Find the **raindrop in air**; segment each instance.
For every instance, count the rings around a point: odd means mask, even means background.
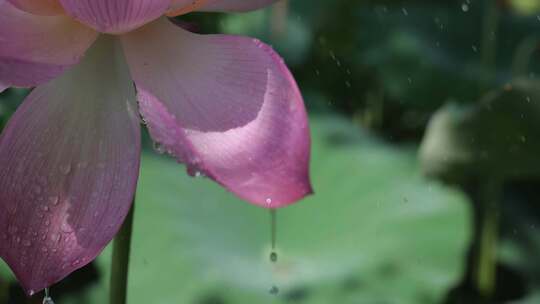
[[[274,263],[277,262],[278,256],[276,252],[274,251],[273,250],[270,254],[270,261]]]
[[[276,245],[277,222],[277,218],[276,209],[272,209],[270,210],[271,224],[271,245],[272,251],[275,251]]]
[[[276,244],[276,236],[277,228],[276,226],[277,222],[276,213],[276,209],[272,209],[270,210],[271,224],[271,246],[272,250],[270,254],[270,260],[272,263],[276,263],[278,259],[278,256],[276,250],[275,252]],[[270,290],[270,294],[275,295],[279,294],[279,290],[277,286],[273,285]]]
[[[461,7],[462,11],[464,12],[468,12],[469,10],[469,5],[465,3],[463,3]]]
[[[42,304],[54,304],[54,302],[50,296],[49,294],[49,290],[47,287],[45,290],[45,295],[43,299]]]
[[[279,289],[278,287],[274,285],[274,287],[273,285],[269,291],[269,293],[273,295],[277,295],[279,293]],[[45,304],[45,302],[43,303]]]

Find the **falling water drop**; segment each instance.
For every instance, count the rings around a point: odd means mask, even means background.
[[[271,236],[271,248],[272,250],[270,254],[270,260],[272,263],[276,263],[278,259],[278,256],[276,250],[276,246],[277,222],[277,218],[276,209],[271,209],[270,212],[271,232],[270,230]],[[279,291],[278,287],[274,284],[269,291],[271,295],[276,295],[280,292]]]
[[[270,254],[270,261],[274,263],[277,262],[278,256],[276,252],[274,251],[273,250]]]
[[[271,224],[271,247],[273,252],[275,251],[276,245],[277,222],[277,218],[276,209],[272,209],[270,210]]]
[[[42,304],[54,304],[54,302],[50,296],[49,293],[49,289],[47,288],[45,288],[45,295],[43,299]]]
[[[279,289],[278,287],[274,285],[274,286],[271,287],[269,291],[269,293],[273,295],[277,295],[279,293]]]

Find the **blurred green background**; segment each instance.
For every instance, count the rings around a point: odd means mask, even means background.
[[[196,13],[178,18],[198,32],[238,34],[257,37],[273,46],[283,56],[296,77],[309,111],[313,143],[311,173],[316,194],[295,205],[277,211],[277,263],[271,263],[270,215],[268,211],[248,205],[205,178],[190,178],[176,161],[152,152],[152,144],[146,135],[137,197],[128,302],[136,304],[333,303],[399,304],[420,303],[540,303],[540,205],[540,81],[540,0],[459,1],[441,0],[284,0],[267,9],[245,14]],[[50,289],[57,304],[107,303],[111,249],[107,248],[97,260]],[[41,303],[42,295],[27,300],[6,266],[0,263],[0,303]],[[0,128],[4,125],[28,92],[12,88],[0,95]]]

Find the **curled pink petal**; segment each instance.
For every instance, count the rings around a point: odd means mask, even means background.
[[[64,12],[62,7],[58,0],[7,0],[15,6],[20,9],[26,12],[38,15],[50,15],[50,16],[62,14]]]
[[[163,15],[169,8],[170,4],[170,0],[78,0],[60,0],[67,13],[76,19],[100,32],[116,34],[127,32],[136,28]]]
[[[261,206],[275,208],[295,202],[311,192],[308,171],[310,142],[307,118],[302,98],[294,80],[281,59],[271,48],[255,39],[234,36],[214,35],[204,36],[190,33],[174,25],[164,18],[122,37],[123,43],[129,66],[138,90],[139,108],[148,125],[151,136],[166,150],[187,165],[192,174],[199,172],[213,179],[242,198]]]
[[[276,0],[205,0],[208,2],[199,10],[204,11],[211,11],[234,12],[244,12],[259,9],[267,6],[278,1]]]
[[[130,207],[137,180],[140,154],[140,131],[133,86],[115,38],[103,36],[91,49],[82,63],[59,78],[35,89],[19,108],[9,122],[0,140],[0,255],[8,264],[28,294],[32,294],[62,279],[70,273],[92,261],[117,232]]]
[[[167,15],[171,17],[173,16],[177,16],[185,14],[201,8],[206,5],[209,0],[172,0],[171,3],[170,7],[167,13]]]
[[[8,2],[0,3],[0,82],[12,86],[29,87],[38,85],[56,77],[73,65],[79,62],[84,53],[97,37],[97,33],[65,16],[38,16],[24,12],[16,8]]]

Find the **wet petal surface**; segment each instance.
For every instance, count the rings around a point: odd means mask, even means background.
[[[9,3],[5,2],[0,4],[0,82],[10,86],[31,87],[44,83],[60,75],[67,69],[80,61],[85,52],[95,40],[98,34],[94,31],[74,21],[66,16],[39,16],[27,13],[18,9]]]
[[[307,118],[302,98],[294,80],[281,59],[270,47],[257,40],[243,37],[219,35],[202,36],[190,33],[162,19],[122,38],[129,66],[137,86],[140,111],[147,122],[152,137],[162,148],[187,165],[192,175],[203,174],[213,179],[242,198],[261,206],[273,208],[293,203],[311,192],[308,171],[310,141]]]
[[[29,295],[60,280],[72,272],[93,260],[117,232],[131,205],[138,174],[140,150],[139,120],[136,114],[134,90],[121,55],[115,39],[103,36],[89,51],[88,55],[79,66],[46,85],[36,88],[27,98],[12,117],[2,134],[0,147],[0,255],[9,265]]]

